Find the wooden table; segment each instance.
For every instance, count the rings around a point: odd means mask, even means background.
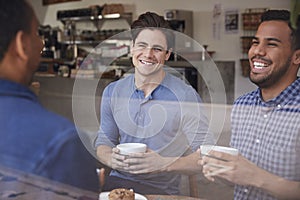
[[[30,174],[25,173],[20,171],[8,168],[0,165],[0,199],[3,200],[42,200],[46,199],[55,200],[75,200],[73,199],[82,200],[98,200],[98,194],[90,191],[84,190],[64,184],[57,182],[38,176]]]
[[[99,193],[89,191],[80,189],[69,185],[64,184],[31,174],[26,173],[13,169],[8,168],[0,165],[0,200],[32,200],[36,199],[41,200],[47,199],[54,200],[75,200],[73,199],[82,200],[98,200],[99,196]],[[184,196],[156,195],[145,195],[148,200],[195,200],[198,198],[195,198]]]
[[[166,195],[145,195],[147,199],[148,200],[199,200],[199,198],[188,197],[186,196],[182,196]],[[205,199],[200,199],[203,200]]]

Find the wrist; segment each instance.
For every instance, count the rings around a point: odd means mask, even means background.
[[[173,168],[174,162],[172,158],[165,158],[165,164],[163,168],[162,167],[162,172],[172,172],[173,170]]]
[[[256,177],[258,178],[253,179],[253,181],[251,185],[258,188],[266,190],[267,189],[274,183],[274,176],[270,173],[266,171],[261,169],[260,172],[256,173]],[[277,185],[278,182],[277,181],[279,180],[275,181]]]

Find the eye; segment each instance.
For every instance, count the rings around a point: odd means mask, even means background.
[[[147,47],[147,45],[142,43],[139,43],[136,45],[138,49],[143,49]]]
[[[269,42],[268,45],[270,47],[277,47],[278,45],[277,44],[273,42]]]
[[[164,50],[162,48],[158,47],[153,47],[153,50],[156,52],[162,52]]]
[[[254,40],[256,39],[252,40],[251,45],[251,46],[255,46],[259,44],[258,40]]]
[[[139,44],[136,46],[145,48],[147,46],[144,44]]]

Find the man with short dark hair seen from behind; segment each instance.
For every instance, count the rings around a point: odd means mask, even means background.
[[[39,65],[40,59],[40,53],[43,47],[43,43],[38,33],[39,23],[32,7],[27,0],[0,0],[0,106],[0,165],[30,173],[36,174],[50,179],[89,190],[98,191],[99,186],[96,171],[96,160],[88,151],[82,143],[77,132],[76,128],[73,123],[62,117],[45,109],[39,102],[37,97],[29,88],[33,76]]]

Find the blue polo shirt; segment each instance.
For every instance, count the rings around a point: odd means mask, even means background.
[[[119,143],[134,142],[138,142],[145,143],[151,149],[164,156],[168,156],[179,157],[183,155],[191,148],[194,152],[202,143],[212,143],[212,138],[208,133],[208,122],[201,106],[201,100],[198,94],[192,87],[173,75],[167,73],[162,82],[149,96],[145,97],[143,91],[137,89],[134,83],[134,74],[110,84],[106,87],[103,93],[101,107],[100,127],[96,144],[96,146],[103,145],[107,145],[113,147]],[[179,188],[180,176],[169,173],[163,173],[135,175],[113,170],[111,174],[122,178],[132,180],[160,188],[170,194],[179,194]]]
[[[22,85],[6,80],[0,79],[0,159],[0,164],[8,167],[43,176],[47,178],[75,186],[85,189],[97,191],[99,186],[96,171],[96,160],[86,149],[79,137],[75,126],[68,120],[58,115],[47,110],[39,103],[36,95],[28,88]]]

